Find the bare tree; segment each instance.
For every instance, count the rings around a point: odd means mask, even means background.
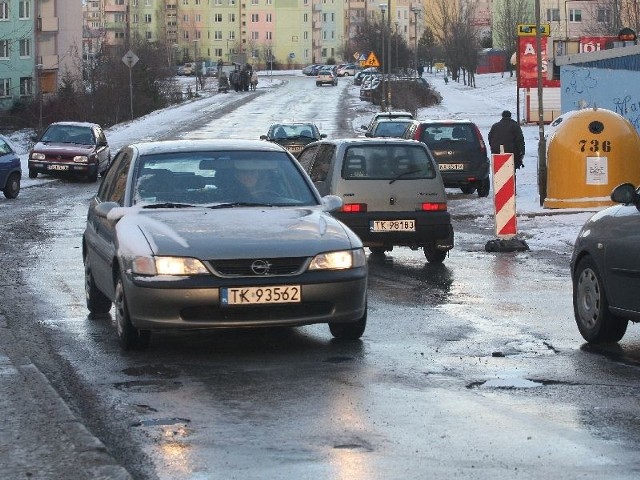
[[[475,85],[474,75],[478,62],[477,58],[480,42],[480,32],[473,24],[473,19],[475,15],[475,3],[462,0],[437,0],[432,3],[432,8],[426,12],[428,24],[432,26],[435,41],[442,47],[452,80],[459,81],[461,77],[466,84]]]
[[[586,27],[586,33],[593,35],[617,35],[623,27],[628,27],[637,32],[640,28],[640,0],[594,0],[590,6],[586,7],[589,12],[588,16],[591,20]]]
[[[535,13],[531,2],[527,0],[502,0],[496,3],[496,7],[494,15],[493,28],[494,47],[503,49],[507,54],[507,58],[511,58],[516,51],[517,47],[517,41],[516,26],[520,23],[533,23],[535,20]],[[510,75],[513,76],[513,70],[509,64]]]

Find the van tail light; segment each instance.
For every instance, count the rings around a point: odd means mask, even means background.
[[[424,211],[447,211],[447,205],[446,203],[438,202],[425,202],[421,204],[421,210]]]
[[[342,208],[342,212],[347,213],[362,213],[367,211],[367,204],[365,203],[354,203],[352,204],[344,204]]]
[[[481,151],[484,156],[487,152],[486,145],[483,138],[481,133],[478,127],[474,123],[473,128],[480,145]]]

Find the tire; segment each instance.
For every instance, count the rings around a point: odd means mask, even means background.
[[[28,174],[28,175],[30,179],[33,179],[37,178],[38,174],[38,172],[32,169],[29,169]]]
[[[353,341],[360,339],[366,329],[367,315],[366,306],[364,316],[355,322],[349,323],[329,323],[329,328],[332,335],[338,340]]]
[[[486,179],[480,180],[477,184],[477,191],[478,197],[479,197],[483,198],[488,196],[490,192],[490,181],[488,177]]]
[[[386,249],[383,247],[369,247],[371,254],[372,255],[380,257],[384,257],[385,255]]]
[[[112,305],[111,300],[100,291],[95,284],[88,256],[85,256],[84,260],[85,274],[85,292],[87,308],[92,315],[101,315],[109,313]]]
[[[319,87],[323,85],[319,82],[316,82],[316,86]]]
[[[140,330],[134,327],[129,316],[123,284],[122,278],[118,277],[114,302],[117,332],[118,337],[121,348],[126,351],[133,350],[142,350],[148,347],[150,339],[150,332],[146,330]]]
[[[624,336],[629,321],[611,314],[609,310],[608,298],[597,266],[591,257],[585,257],[578,262],[573,279],[573,302],[575,319],[580,333],[587,342],[592,343],[618,342]]]
[[[474,185],[468,185],[461,187],[461,191],[465,194],[473,194],[476,190],[476,186]]]
[[[8,176],[5,187],[3,191],[4,196],[8,199],[14,199],[18,196],[20,189],[20,175],[16,172],[15,172]]]
[[[439,250],[434,247],[436,246],[432,244],[430,245],[425,245],[423,248],[424,254],[426,258],[429,263],[439,264],[443,263],[447,255],[448,251],[444,250]]]

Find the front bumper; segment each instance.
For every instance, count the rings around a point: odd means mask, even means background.
[[[29,170],[37,173],[57,175],[62,174],[77,174],[89,176],[96,175],[98,170],[98,165],[95,163],[58,162],[45,160],[41,161],[29,160],[28,165]]]
[[[316,272],[298,277],[271,277],[239,278],[235,281],[206,277],[199,279],[187,278],[175,281],[153,280],[143,277],[135,277],[130,274],[124,276],[124,286],[129,312],[133,325],[144,330],[222,328],[283,326],[298,326],[319,323],[340,323],[357,321],[364,315],[366,308],[367,269],[363,267],[346,271]],[[238,306],[221,307],[220,289],[226,287],[292,285],[301,285],[301,303]]]

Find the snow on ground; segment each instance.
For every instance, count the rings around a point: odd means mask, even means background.
[[[517,171],[517,186],[516,207],[518,215],[518,237],[525,240],[531,249],[547,249],[563,253],[569,252],[581,225],[596,210],[545,209],[540,206],[537,181],[537,153],[539,137],[539,125],[523,125],[526,146],[525,167]],[[419,110],[418,119],[445,118],[470,119],[478,125],[485,139],[492,124],[500,119],[501,112],[506,109],[511,110],[515,119],[517,96],[515,77],[498,74],[477,75],[475,89],[456,82],[445,83],[442,74],[425,74],[425,78],[439,91],[443,99],[440,105]],[[237,97],[233,95],[217,94],[217,87],[212,79],[200,96],[180,105],[154,112],[130,122],[125,122],[111,127],[106,132],[113,152],[130,142],[148,139],[150,131],[155,136],[168,132],[195,112],[210,107],[221,105]],[[469,217],[480,226],[494,225],[494,207],[492,194],[487,198],[479,198],[475,195],[464,195],[458,190],[449,189],[449,209],[454,216]],[[36,179],[26,177],[29,142],[28,133],[17,132],[8,136],[22,160],[23,175],[22,188],[51,180],[40,176]],[[359,100],[358,87],[349,86],[352,95],[351,106],[356,114],[353,122],[354,128],[367,123],[377,107]],[[302,75],[300,71],[272,72],[259,72],[260,81],[257,89],[277,88],[282,82],[281,75]],[[182,77],[177,80],[186,85],[196,81],[193,77]],[[351,82],[351,79],[343,78],[339,82]]]

